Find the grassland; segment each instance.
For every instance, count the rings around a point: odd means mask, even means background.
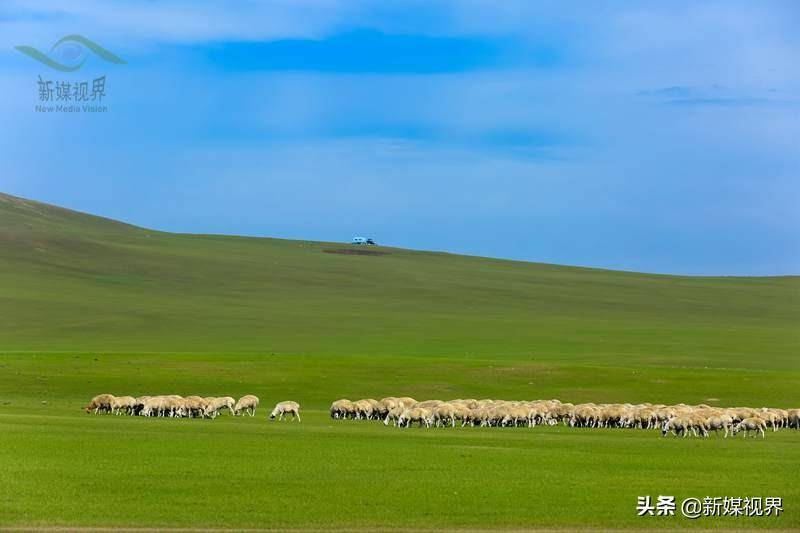
[[[655,432],[556,428],[514,429],[397,430],[373,423],[331,422],[324,411],[332,399],[406,394],[421,398],[492,397],[511,399],[559,398],[565,401],[699,403],[716,405],[799,406],[800,278],[696,278],[615,272],[381,248],[382,256],[325,253],[350,249],[341,244],[160,233],[0,194],[0,528],[65,526],[333,528],[505,528],[800,527],[800,487],[795,476],[800,455],[800,432],[769,433],[767,440],[659,439]],[[262,409],[257,419],[224,417],[214,420],[162,420],[84,415],[79,407],[94,393],[258,394],[266,402],[295,398],[305,407],[303,424],[269,424]],[[778,519],[640,519],[634,515],[636,495],[783,496],[787,512]]]

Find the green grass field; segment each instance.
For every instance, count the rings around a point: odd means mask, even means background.
[[[96,526],[121,527],[352,529],[705,528],[800,528],[800,431],[769,432],[766,439],[662,439],[656,431],[575,429],[566,427],[421,429],[398,430],[375,422],[331,421],[325,412],[332,399],[410,395],[420,399],[461,397],[609,402],[707,403],[713,405],[800,407],[800,278],[704,278],[637,274],[382,248],[379,255],[352,255],[349,246],[331,243],[160,233],[0,194],[0,529]],[[223,416],[215,420],[174,420],[85,415],[80,406],[100,391],[121,394],[259,395],[263,402],[257,418]],[[785,512],[781,517],[688,519],[635,516],[636,496],[783,496]],[[298,400],[303,407],[303,423],[269,423],[266,404],[286,399]]]

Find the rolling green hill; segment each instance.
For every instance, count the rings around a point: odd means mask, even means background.
[[[351,246],[329,243],[158,232],[7,195],[0,195],[0,315],[0,351],[46,350],[220,352],[503,357],[702,366],[800,368],[800,278],[680,277],[578,268],[387,248],[370,248],[371,255],[355,255]]]
[[[411,395],[417,399],[494,398],[521,400],[552,398],[575,402],[646,402],[791,407],[799,406],[800,278],[703,278],[638,274],[383,248],[355,248],[342,244],[157,232],[0,194],[0,485],[0,530],[96,527],[268,529],[272,531],[421,531],[558,529],[562,530],[694,528],[728,530],[800,527],[797,430],[784,429],[761,438],[662,438],[656,429],[574,428],[561,425],[530,428],[395,428],[376,421],[331,421],[326,410],[333,399]],[[260,396],[262,404],[257,417],[222,416],[215,420],[86,415],[80,407],[100,393]],[[686,497],[782,496],[787,512],[779,517],[690,519],[636,516],[636,498],[647,494]],[[303,422],[272,423],[264,418],[271,405],[287,398],[302,404]]]

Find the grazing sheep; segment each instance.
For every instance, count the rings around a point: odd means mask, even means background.
[[[712,430],[715,432],[715,436],[718,436],[718,431],[723,428],[724,432],[724,438],[727,438],[731,428],[732,422],[732,418],[728,415],[721,415],[717,416],[712,416],[706,419],[706,425],[708,430]]]
[[[282,421],[284,414],[291,414],[294,420],[301,421],[300,416],[300,406],[297,402],[291,401],[285,401],[277,403],[269,416],[270,420],[275,420],[277,418]]]
[[[374,399],[369,398],[364,400],[370,404],[372,408],[372,419],[382,419],[389,410],[382,404],[378,401]]]
[[[667,436],[671,431],[676,437],[681,436],[685,438],[688,434],[690,429],[690,423],[688,419],[681,417],[674,417],[664,422],[662,428],[662,436]]]
[[[85,412],[89,413],[94,410],[94,414],[98,414],[98,412],[112,412],[112,403],[116,397],[110,394],[101,394],[92,398],[89,403],[85,408]]]
[[[140,415],[145,403],[151,396],[138,396],[134,405],[133,414],[136,415]]]
[[[530,409],[524,406],[512,406],[509,408],[504,410],[504,414],[500,422],[500,426],[510,426],[514,427],[523,426],[533,427],[533,417],[530,416]]]
[[[183,397],[178,395],[140,396],[115,396],[111,394],[102,394],[94,397],[84,409],[88,413],[108,413],[150,417],[191,418],[207,416],[213,418],[226,409],[233,415],[245,411],[254,417],[259,401],[257,397],[250,395],[243,396],[238,403],[231,397],[209,397],[191,396]]]
[[[698,436],[698,431],[701,437],[702,436],[707,438],[709,435],[707,428],[706,420],[703,416],[695,414],[689,415],[690,427],[696,437]]]
[[[162,416],[177,417],[181,417],[185,415],[186,410],[184,406],[184,401],[183,397],[176,395],[169,395],[164,398],[164,411]]]
[[[765,438],[766,423],[763,419],[756,417],[751,417],[743,420],[733,427],[732,434],[735,435],[740,431],[744,430],[744,438],[746,438],[749,431],[754,431],[753,437],[756,439],[760,431],[762,438]]]
[[[123,396],[119,397],[115,397],[111,402],[111,413],[118,415],[124,412],[126,414],[132,414],[137,402],[135,397],[129,396]]]
[[[783,426],[784,419],[788,417],[788,412],[785,417],[784,415],[780,410],[767,408],[762,408],[762,412],[758,413],[758,417],[765,421],[768,426],[772,427],[773,433]]]
[[[186,415],[191,418],[202,417],[205,409],[207,405],[206,401],[202,397],[196,396],[188,396],[184,399],[184,403],[186,411]]]
[[[237,402],[234,408],[235,415],[238,415],[243,410],[248,413],[251,417],[255,415],[255,411],[259,404],[259,397],[252,395],[245,395]]]
[[[340,399],[332,403],[330,409],[330,414],[331,418],[336,419],[342,419],[347,418],[347,416],[355,411],[354,405],[350,400],[346,399]]]
[[[447,427],[448,425],[455,428],[456,416],[456,406],[448,403],[443,403],[433,408],[433,414],[434,422],[436,427]]]
[[[353,403],[356,415],[355,418],[358,419],[372,419],[374,411],[374,406],[370,401],[366,400],[359,400]]]
[[[800,409],[790,409],[788,412],[788,427],[796,429],[800,429]]]
[[[431,426],[431,412],[426,408],[414,408],[410,409],[406,409],[399,417],[397,423],[398,427],[409,427],[412,422],[419,422],[420,428],[424,424],[427,429]]]
[[[393,407],[388,411],[386,416],[383,422],[387,427],[391,420],[396,427],[398,425],[398,421],[400,417],[405,410],[405,409],[402,405],[398,405]]]
[[[205,399],[207,404],[204,410],[204,416],[214,418],[219,414],[221,410],[228,409],[232,415],[235,415],[234,407],[235,405],[235,400],[231,397],[210,397]]]
[[[157,416],[162,416],[165,408],[165,398],[158,396],[156,397],[149,397],[144,401],[143,406],[141,411],[141,415],[146,417]]]

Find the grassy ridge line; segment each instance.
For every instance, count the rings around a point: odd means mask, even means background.
[[[185,235],[156,232],[33,202],[0,197],[0,285],[5,289],[0,295],[0,349],[147,352],[247,352],[342,355],[432,355],[488,358],[499,356],[594,360],[600,363],[665,364],[784,369],[799,369],[800,278],[700,278],[638,274],[383,248],[389,254],[375,257],[323,253],[340,244],[234,237]]]

